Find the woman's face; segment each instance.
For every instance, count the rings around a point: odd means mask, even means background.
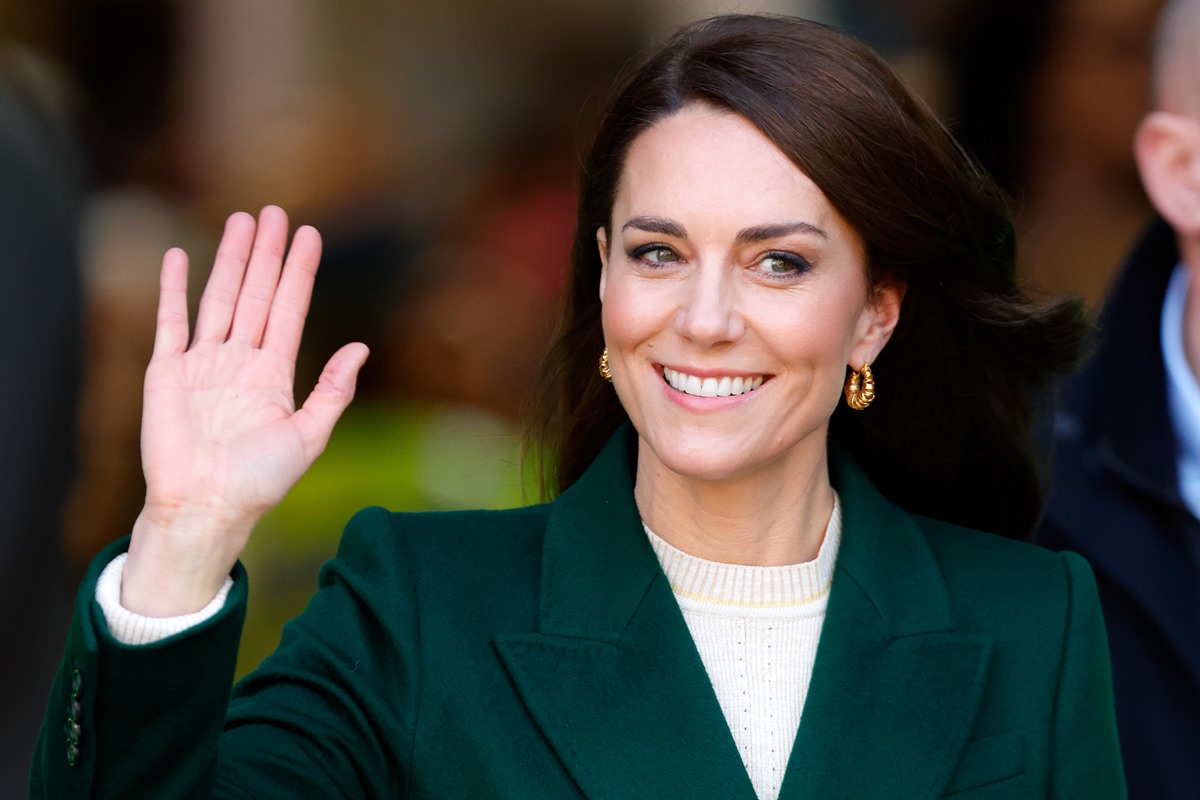
[[[639,469],[663,467],[683,476],[709,480],[735,479],[772,469],[811,471],[823,464],[827,424],[840,398],[847,363],[856,368],[875,359],[897,321],[902,291],[886,287],[868,288],[863,243],[815,184],[746,118],[701,104],[693,104],[651,126],[631,143],[615,198],[609,235],[600,228],[602,322],[615,388],[642,441]]]

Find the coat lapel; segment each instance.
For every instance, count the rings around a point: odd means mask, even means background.
[[[527,708],[585,795],[594,798],[656,796],[667,785],[679,796],[754,798],[753,790],[690,634],[641,526],[631,487],[636,436],[628,427],[613,438],[585,475],[556,501],[546,530],[538,633],[497,637],[496,649]],[[915,798],[940,796],[966,743],[979,704],[992,648],[986,636],[955,632],[941,572],[913,518],[881,497],[848,455],[831,453],[832,479],[842,498],[843,539],[808,698],[780,798],[855,797]]]
[[[843,537],[809,693],[780,798],[855,797],[919,798],[940,796],[965,745],[980,702],[992,646],[987,636],[954,631],[943,577],[926,540],[910,516],[881,497],[849,457],[831,448],[831,475],[843,502]]]
[[[633,498],[631,465],[635,447],[632,429],[626,428],[613,438],[584,476],[557,500],[549,520],[544,547],[539,628],[538,633],[497,637],[496,649],[527,708],[586,796],[593,798],[652,797],[667,785],[678,795],[753,799],[754,793],[706,673],[674,597],[645,536]]]

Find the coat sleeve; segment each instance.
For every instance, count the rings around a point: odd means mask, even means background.
[[[1056,798],[1125,798],[1126,792],[1115,720],[1109,649],[1094,578],[1085,560],[1074,553],[1063,553],[1068,587],[1068,617],[1064,632],[1058,682],[1053,712],[1050,775],[1050,796]]]
[[[376,507],[356,514],[342,537],[337,558],[322,567],[319,589],[301,616],[286,626],[278,649],[236,687],[220,742],[216,796],[262,798],[287,785],[291,797],[407,797],[410,759],[418,709],[419,670],[417,664],[418,611],[412,561],[406,547],[407,538],[392,528],[396,516]]]
[[[286,626],[279,648],[230,693],[247,594],[247,578],[239,565],[226,606],[215,617],[185,632],[146,646],[124,646],[109,635],[94,595],[97,574],[121,548],[111,549],[98,557],[80,591],[64,658],[57,676],[35,756],[30,795],[34,798],[252,798],[277,796],[283,786],[290,797],[346,797],[402,796],[415,709],[406,634],[416,630],[413,604],[404,601],[412,584],[397,573],[408,569],[405,559],[379,553],[379,541],[398,542],[402,537],[386,536],[390,515],[380,508],[356,514],[343,536],[337,558],[322,568],[320,587],[301,616]]]
[[[223,609],[210,619],[185,632],[146,646],[125,646],[110,635],[95,596],[96,582],[103,567],[128,546],[125,540],[106,549],[93,562],[78,593],[64,655],[56,675],[34,755],[30,784],[31,798],[115,798],[144,797],[182,798],[209,797],[217,746],[235,666],[238,641],[245,611],[247,578],[239,565],[233,573],[234,583]]]

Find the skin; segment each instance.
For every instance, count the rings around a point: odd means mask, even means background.
[[[142,461],[147,484],[146,503],[135,524],[121,588],[121,605],[138,614],[162,617],[195,612],[211,602],[245,546],[252,527],[267,510],[277,504],[323,450],[336,421],[353,396],[356,377],[368,354],[362,343],[347,344],[328,361],[312,393],[298,410],[293,401],[295,362],[321,249],[320,237],[313,227],[300,227],[288,249],[288,219],[282,208],[267,206],[257,220],[242,212],[230,216],[199,309],[191,344],[186,295],[188,261],[182,250],[169,250],[163,259],[154,351],[145,379],[142,431]]]
[[[897,323],[903,290],[893,286],[869,287],[862,241],[814,183],[744,117],[696,103],[650,127],[631,143],[608,228],[600,230],[602,322],[615,389],[640,436],[635,496],[643,518],[654,531],[680,550],[715,561],[764,565],[797,563],[815,558],[832,510],[833,496],[825,457],[829,419],[841,397],[846,367],[874,361]],[[737,396],[700,397],[675,389],[663,378],[665,367],[699,378],[762,377],[761,387]]]

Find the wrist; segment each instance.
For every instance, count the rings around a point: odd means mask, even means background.
[[[169,617],[151,617],[134,613],[123,607],[120,602],[120,596],[124,567],[128,553],[121,553],[104,568],[97,581],[95,599],[102,609],[110,634],[118,641],[127,645],[144,645],[153,643],[186,631],[214,616],[224,607],[229,592],[233,585],[233,578],[227,578],[213,600],[206,607],[195,613]]]
[[[150,617],[171,617],[194,613],[206,607],[220,591],[242,551],[253,526],[254,521],[199,514],[176,514],[166,521],[146,508],[135,523],[121,585],[120,604],[131,612]]]

